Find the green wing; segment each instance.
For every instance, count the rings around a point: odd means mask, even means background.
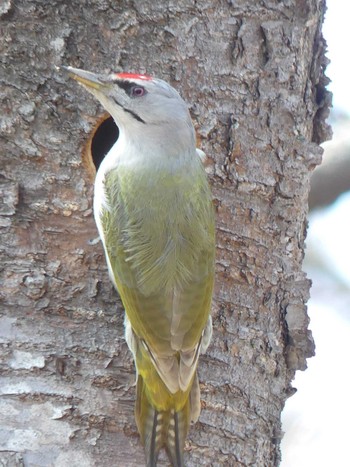
[[[133,330],[138,339],[149,352],[151,359],[163,381],[172,393],[186,390],[192,380],[197,363],[200,340],[208,319],[211,303],[214,275],[215,228],[211,195],[204,171],[201,166],[195,178],[185,174],[178,176],[164,174],[155,180],[149,177],[138,178],[135,174],[115,169],[106,175],[105,188],[108,205],[114,207],[103,211],[102,218],[105,246],[114,280]]]

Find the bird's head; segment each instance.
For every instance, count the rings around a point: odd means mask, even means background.
[[[125,73],[97,74],[80,69],[62,66],[58,68],[66,72],[100,101],[103,106],[112,116],[119,127],[138,126],[144,130],[146,126],[163,126],[170,125],[174,127],[183,124],[192,125],[187,105],[176,90],[163,80],[140,74]]]

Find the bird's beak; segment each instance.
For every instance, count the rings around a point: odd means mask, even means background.
[[[56,69],[60,71],[62,70],[68,74],[68,76],[72,78],[87,88],[91,90],[97,90],[101,91],[107,87],[108,85],[103,75],[98,75],[94,73],[80,69],[67,66],[60,66]]]

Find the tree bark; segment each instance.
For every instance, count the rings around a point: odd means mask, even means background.
[[[169,81],[190,104],[201,146],[209,158],[208,169],[217,213],[217,273],[213,307],[214,337],[206,356],[200,358],[199,372],[202,394],[201,420],[190,430],[185,457],[188,466],[278,466],[281,433],[280,416],[286,398],[292,393],[291,381],[297,369],[306,369],[306,358],[313,354],[314,346],[308,327],[306,308],[310,285],[302,270],[310,175],[322,156],[318,144],[330,135],[325,121],[330,99],[325,87],[325,44],[320,33],[325,7],[324,0],[206,1],[81,1],[7,0],[0,6],[1,156],[0,195],[1,260],[0,323],[1,366],[0,403],[0,466],[139,466],[145,463],[134,420],[135,379],[133,363],[123,338],[123,313],[121,303],[110,282],[101,245],[91,241],[97,234],[92,214],[92,179],[86,165],[85,144],[102,109],[94,99],[54,70],[55,65],[67,64],[93,71],[144,71]]]

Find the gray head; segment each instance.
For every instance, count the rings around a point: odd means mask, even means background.
[[[163,80],[146,75],[127,73],[97,74],[71,67],[59,67],[67,72],[70,76],[82,85],[100,101],[103,106],[112,116],[120,128],[126,131],[131,128],[134,132],[136,126],[142,132],[151,127],[158,130],[162,127],[166,128],[170,127],[174,131],[187,127],[193,134],[193,128],[187,105],[176,90]]]

